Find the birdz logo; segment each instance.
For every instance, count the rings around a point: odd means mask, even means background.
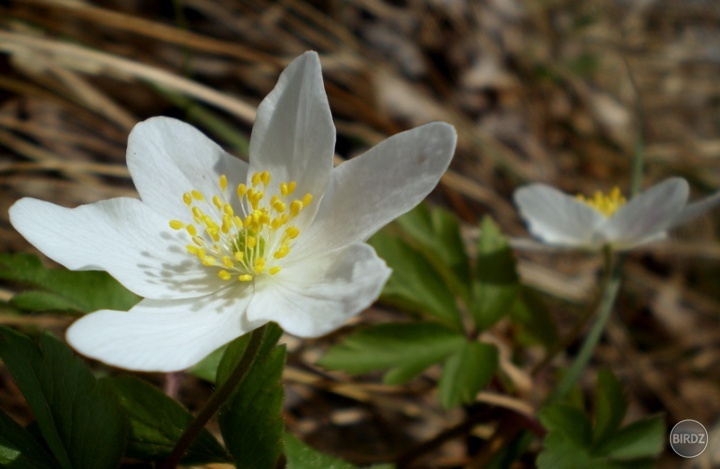
[[[670,445],[674,452],[680,456],[686,458],[693,458],[699,456],[706,449],[708,442],[708,433],[704,426],[700,423],[691,419],[687,419],[678,423],[672,428],[669,438]]]

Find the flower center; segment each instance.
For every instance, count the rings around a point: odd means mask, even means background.
[[[238,185],[233,196],[238,198],[241,213],[236,213],[229,199],[226,175],[220,175],[218,182],[221,196],[216,194],[209,200],[200,191],[192,190],[183,194],[183,201],[191,213],[194,224],[186,224],[178,220],[172,220],[168,223],[173,230],[186,230],[192,243],[186,246],[188,253],[195,256],[205,266],[217,268],[217,275],[221,280],[247,282],[252,281],[255,276],[263,274],[275,275],[282,270],[278,262],[289,254],[294,239],[301,233],[291,222],[312,201],[312,195],[308,193],[299,199],[292,198],[296,185],[296,181],[284,182],[279,185],[279,192],[268,199],[265,193],[272,177],[268,171],[254,173],[250,180],[250,188],[245,184]]]
[[[625,198],[618,187],[614,187],[607,195],[599,191],[596,192],[592,198],[587,198],[581,194],[576,195],[576,199],[594,208],[600,212],[606,217],[610,217],[612,215],[628,201]]]

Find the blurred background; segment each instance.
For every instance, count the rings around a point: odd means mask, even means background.
[[[490,0],[154,1],[13,0],[0,2],[0,252],[33,251],[8,223],[7,210],[16,199],[29,195],[70,207],[111,197],[136,195],[124,164],[127,135],[135,123],[155,115],[175,116],[199,127],[229,151],[244,159],[256,105],[273,87],[280,71],[291,59],[309,49],[320,52],[326,88],[338,133],[337,156],[350,159],[391,134],[431,121],[443,120],[456,126],[460,140],[453,165],[429,201],[452,210],[462,222],[466,239],[472,245],[480,218],[490,214],[509,236],[527,235],[512,205],[512,190],[525,183],[541,180],[571,193],[629,187],[632,155],[641,150],[645,161],[644,187],[675,174],[690,180],[693,199],[720,190],[720,1],[710,0]],[[701,421],[712,431],[720,412],[720,266],[717,211],[681,228],[671,241],[631,253],[626,268],[626,279],[613,318],[592,365],[612,368],[625,385],[631,403],[629,419],[664,411],[669,425],[690,417]],[[433,370],[402,388],[383,387],[375,375],[356,377],[326,372],[313,365],[324,349],[346,332],[313,341],[286,338],[292,351],[287,371],[286,424],[312,446],[362,465],[395,459],[464,419],[461,411],[443,412],[432,392]],[[592,296],[599,260],[590,255],[517,253],[522,281],[541,292],[563,332],[570,329],[579,310]],[[453,439],[414,460],[415,467],[460,467],[473,461],[468,438],[481,440],[493,431],[480,423],[466,437]],[[526,393],[512,397],[517,404],[536,405],[552,384],[550,371],[530,381],[529,371],[538,358],[532,350],[515,365],[529,379]],[[29,419],[20,395],[4,369],[0,376],[0,403],[17,420]],[[61,332],[71,319],[47,315],[20,318],[0,313],[0,324],[30,325]],[[206,398],[211,389],[196,377],[181,378],[180,400],[193,409]],[[381,322],[403,314],[379,303],[356,322]],[[710,467],[720,448],[720,438],[697,463]],[[17,286],[0,284],[0,301],[10,299]],[[667,453],[660,464],[676,468],[679,458]],[[553,361],[553,369],[568,364],[572,355]],[[594,379],[591,371],[585,383],[591,390]],[[502,342],[503,324],[495,331]]]

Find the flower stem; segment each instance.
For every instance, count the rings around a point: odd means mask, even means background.
[[[163,462],[158,465],[158,469],[172,469],[176,468],[182,457],[209,420],[243,380],[257,357],[267,329],[266,325],[252,331],[248,344],[241,359],[235,368],[225,381],[213,394],[195,418],[189,425],[176,444],[171,454]]]
[[[614,305],[621,281],[623,257],[618,258],[613,269],[612,264],[612,250],[607,246],[604,251],[605,259],[605,269],[613,271],[609,281],[605,287],[598,310],[598,316],[583,344],[577,357],[554,391],[545,403],[547,404],[563,399],[578,381],[590,360],[606,326]]]

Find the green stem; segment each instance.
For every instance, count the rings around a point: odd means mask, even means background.
[[[619,258],[616,263],[612,272],[612,275],[604,290],[600,304],[597,318],[585,340],[577,357],[554,391],[548,399],[546,403],[547,404],[563,399],[579,380],[582,374],[590,360],[606,326],[614,305],[621,281],[622,267],[623,259]],[[605,268],[609,270],[612,266],[612,252],[610,247],[606,247],[604,251],[605,259]]]
[[[210,419],[244,379],[257,357],[268,326],[262,326],[251,333],[249,342],[240,361],[226,380],[213,394],[199,413],[186,429],[168,458],[158,465],[159,469],[175,469],[186,451]]]

